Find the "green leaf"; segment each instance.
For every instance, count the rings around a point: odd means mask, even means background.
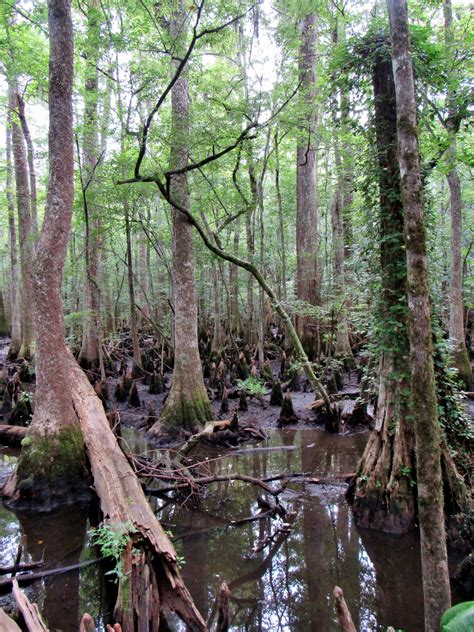
[[[441,621],[441,632],[471,632],[474,628],[474,601],[470,601],[461,603],[460,603],[448,609],[443,615]]]

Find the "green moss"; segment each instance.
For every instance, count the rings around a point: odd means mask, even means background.
[[[206,422],[212,420],[213,416],[212,410],[206,392],[200,391],[187,397],[183,394],[176,395],[168,398],[160,418],[162,427],[167,430],[177,431],[186,429],[194,432],[200,429],[201,425]]]
[[[85,452],[81,430],[78,426],[68,426],[58,434],[42,436],[29,435],[22,442],[22,452],[18,463],[17,474],[20,484],[26,480],[27,484],[43,481],[51,482],[73,480],[83,477],[85,466]]]
[[[462,345],[452,352],[451,357],[453,366],[457,369],[459,382],[466,390],[470,390],[473,380],[472,371],[466,347]]]

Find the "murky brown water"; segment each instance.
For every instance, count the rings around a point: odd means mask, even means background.
[[[411,632],[423,630],[421,582],[418,540],[416,535],[396,536],[357,530],[343,496],[344,487],[290,484],[280,498],[288,512],[297,512],[291,533],[286,539],[278,535],[262,552],[252,552],[258,543],[282,525],[282,521],[269,518],[241,526],[229,526],[230,521],[255,515],[259,510],[257,499],[263,490],[239,482],[210,485],[202,503],[196,507],[170,505],[158,514],[164,526],[173,532],[179,554],[184,558],[183,576],[198,606],[206,619],[212,615],[219,586],[224,579],[231,588],[231,629],[246,631],[293,631],[330,632],[338,630],[331,603],[331,595],[335,584],[342,587],[359,632],[383,630],[388,625]],[[284,472],[310,472],[315,478],[353,471],[368,435],[333,436],[316,429],[273,431],[266,442],[244,448],[208,465],[211,473],[238,472],[261,478]],[[0,564],[12,563],[20,539],[33,560],[44,558],[48,567],[62,566],[96,558],[99,554],[90,543],[91,530],[85,511],[69,508],[53,515],[16,516],[2,507],[0,511]],[[79,616],[86,611],[103,622],[108,616],[100,567],[96,564],[71,572],[45,579],[26,589],[35,600],[52,630],[76,631]],[[143,439],[130,430],[126,437],[134,451],[143,451],[148,447]],[[4,451],[0,456],[4,472],[13,466],[15,458]],[[164,501],[152,498],[153,505],[158,509]],[[0,605],[8,605],[8,597],[0,597]]]

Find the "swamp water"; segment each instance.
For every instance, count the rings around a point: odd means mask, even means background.
[[[290,483],[280,497],[281,502],[294,521],[288,538],[278,533],[261,552],[253,551],[265,537],[275,533],[285,520],[268,518],[238,526],[228,526],[231,521],[258,514],[257,497],[265,494],[260,488],[241,482],[220,482],[208,486],[204,499],[198,506],[170,504],[158,513],[164,528],[172,532],[178,553],[183,559],[182,574],[204,619],[213,613],[220,584],[225,580],[231,589],[230,609],[231,630],[335,632],[339,630],[332,606],[332,592],[335,585],[341,586],[359,632],[378,632],[390,625],[408,632],[418,632],[423,629],[423,614],[418,536],[413,533],[395,536],[357,529],[343,495],[346,486]],[[306,472],[312,477],[328,477],[353,471],[367,439],[366,433],[335,437],[317,429],[267,430],[268,440],[254,445],[248,444],[218,460],[210,459],[206,467],[210,475],[240,473],[259,478],[285,473]],[[12,563],[20,542],[27,554],[22,561],[44,559],[46,568],[61,567],[96,559],[101,554],[91,543],[92,532],[85,510],[69,508],[51,515],[20,515],[0,507],[0,566]],[[86,611],[102,624],[107,621],[111,606],[105,600],[105,581],[100,564],[91,564],[76,570],[45,578],[24,589],[37,604],[52,631],[77,632],[79,618]],[[148,447],[142,435],[126,428],[123,435],[133,453],[143,453]],[[14,467],[15,454],[4,449],[0,454],[0,468],[3,477]],[[1,595],[0,605],[8,610],[12,597]],[[152,497],[152,505],[157,511],[166,501]],[[270,485],[279,486],[280,480]]]

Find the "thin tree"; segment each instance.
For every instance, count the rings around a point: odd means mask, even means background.
[[[212,412],[204,382],[198,344],[197,317],[197,304],[193,242],[193,229],[186,216],[173,206],[172,211],[173,230],[172,243],[173,300],[174,308],[174,352],[175,356],[172,386],[162,411],[158,425],[152,432],[163,431],[169,433],[178,433],[185,430],[194,432],[199,429],[202,423],[212,419]],[[171,170],[180,170],[188,166],[189,138],[189,99],[187,78],[185,72],[181,74],[172,87],[171,95],[172,115],[172,143],[170,166]],[[187,173],[182,173],[171,178],[170,189],[171,194],[183,207],[188,208],[190,204]],[[185,16],[184,9],[181,3],[171,20],[170,30],[178,51],[183,51]],[[172,60],[172,73],[176,74],[179,62]]]
[[[82,345],[78,360],[84,368],[98,369],[100,364],[101,329],[100,308],[101,310],[100,278],[101,226],[99,210],[94,202],[94,181],[97,164],[99,160],[98,129],[98,75],[99,45],[100,37],[99,4],[98,0],[89,0],[87,7],[86,75],[85,80],[83,149],[82,154],[81,180],[85,225],[85,260],[84,313]]]
[[[34,253],[34,242],[31,214],[31,204],[27,155],[23,133],[20,125],[19,110],[19,95],[16,78],[10,76],[8,81],[9,89],[9,99],[10,119],[12,134],[12,145],[14,164],[19,234],[20,265],[21,273],[21,344],[19,356],[29,359],[34,356],[34,332],[31,303],[32,299],[32,265]]]
[[[444,0],[443,4],[444,18],[448,84],[447,91],[448,113],[446,120],[446,128],[448,132],[450,145],[446,151],[448,167],[447,177],[450,193],[451,223],[451,273],[449,297],[450,310],[449,319],[449,336],[452,346],[452,361],[458,371],[459,377],[466,388],[470,389],[472,382],[472,371],[465,342],[464,323],[463,278],[462,237],[462,219],[463,205],[461,183],[456,163],[457,155],[456,129],[456,94],[453,84],[456,78],[455,72],[453,20],[451,0]]]
[[[411,411],[414,422],[416,450],[418,501],[425,614],[425,627],[428,632],[438,631],[442,613],[449,607],[451,602],[445,531],[441,461],[441,442],[437,411],[437,403],[433,359],[431,318],[428,273],[428,264],[420,166],[414,82],[406,0],[387,0],[392,42],[392,53],[397,109],[398,154],[401,177],[401,191],[405,220],[405,242],[407,263],[408,315],[411,361]]]
[[[302,103],[303,113],[300,133],[297,144],[296,173],[296,252],[297,256],[296,285],[297,299],[316,306],[320,299],[317,248],[318,235],[317,226],[318,221],[316,188],[317,174],[316,121],[316,49],[317,33],[316,29],[317,19],[315,13],[308,13],[300,22],[299,76],[303,98]],[[310,328],[312,319],[302,315],[297,317],[297,330],[306,352],[313,358],[317,352],[315,338]]]
[[[6,190],[9,228],[10,268],[11,273],[10,296],[11,341],[8,354],[8,358],[12,360],[16,359],[20,351],[21,343],[21,322],[19,298],[19,270],[17,246],[17,237],[15,213],[15,206],[13,190],[13,176],[12,153],[11,127],[6,125],[6,167],[7,171]]]
[[[32,280],[33,315],[36,333],[36,404],[33,420],[23,445],[16,472],[3,491],[11,500],[21,504],[36,501],[47,507],[67,500],[71,494],[75,496],[84,484],[85,456],[82,435],[72,403],[62,305],[61,285],[72,215],[74,186],[73,131],[72,90],[73,86],[73,36],[70,0],[48,0],[48,18],[50,42],[49,77],[49,178],[45,214],[41,235],[37,245]]]

